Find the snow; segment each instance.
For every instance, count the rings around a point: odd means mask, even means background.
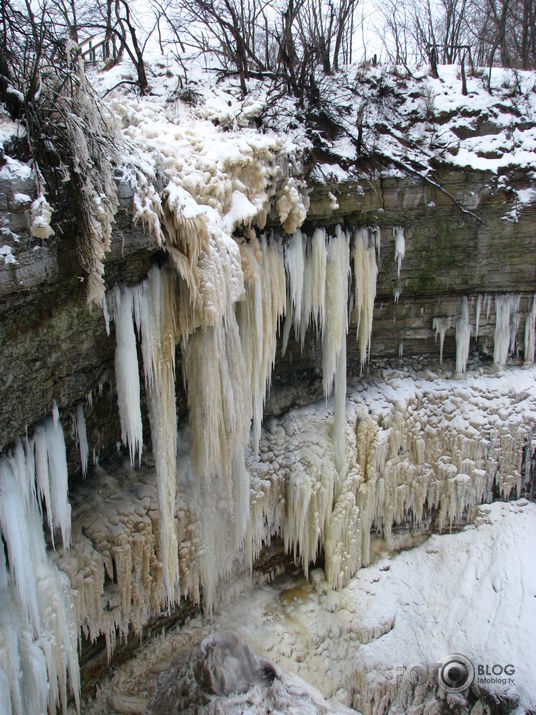
[[[28,208],[32,201],[31,197],[23,193],[17,192],[13,194],[12,206],[16,209],[24,208]]]
[[[41,195],[32,202],[30,209],[31,218],[30,219],[30,233],[34,238],[47,239],[54,235],[50,222],[52,215],[52,208],[42,193]]]
[[[0,248],[0,256],[3,260],[5,265],[17,265],[18,262],[13,254],[13,250],[11,246],[7,245],[2,245]]]

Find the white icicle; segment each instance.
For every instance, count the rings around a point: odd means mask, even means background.
[[[317,338],[322,328],[325,305],[325,288],[327,257],[325,229],[315,229],[312,239],[307,244],[305,260],[304,287],[300,328],[300,339],[302,351],[304,347],[306,332],[312,323],[315,327]]]
[[[298,338],[300,333],[300,322],[302,318],[302,306],[304,298],[305,252],[305,243],[303,233],[298,228],[285,248],[285,265],[288,278],[287,282],[288,298],[288,303],[291,309],[287,314],[285,328],[285,334],[286,338],[283,345],[283,352],[285,351],[290,329],[290,319],[294,327],[295,337]]]
[[[252,274],[246,282],[246,292],[243,300],[237,303],[237,315],[248,383],[251,390],[253,413],[252,436],[252,445],[255,452],[258,450],[265,399],[270,388],[272,371],[275,361],[278,328],[286,306],[286,286],[284,261],[281,243],[273,237],[269,242],[263,236],[258,244],[254,238],[254,246],[247,244],[241,247],[243,254],[248,254],[246,259],[252,267]]]
[[[475,340],[477,339],[479,334],[480,318],[483,300],[482,294],[479,294],[477,298],[476,312],[475,321]]]
[[[45,421],[45,431],[48,460],[50,493],[54,525],[60,528],[64,547],[70,547],[71,529],[71,507],[68,501],[68,475],[66,449],[64,436],[56,404],[54,403],[53,416]]]
[[[121,427],[121,434],[123,446],[128,444],[131,464],[134,464],[136,457],[140,460],[143,446],[143,434],[140,401],[140,389],[136,343],[133,320],[133,293],[131,289],[115,287],[115,303],[114,318],[116,335],[115,368],[117,394]]]
[[[346,367],[346,333],[343,338],[343,343],[337,358],[337,362],[334,389],[334,421],[333,436],[335,460],[335,465],[339,474],[343,475],[346,467],[345,450],[346,407],[346,390],[347,386]]]
[[[348,328],[348,279],[350,268],[349,236],[337,226],[335,236],[329,240],[327,249],[326,296],[323,331],[323,380],[324,396],[329,397],[335,380],[335,394],[333,440],[336,466],[342,477],[345,470],[345,433],[346,377],[346,336]]]
[[[469,323],[469,310],[467,297],[463,297],[460,302],[460,314],[457,319],[456,326],[456,372],[460,373],[465,372],[469,355],[470,343],[471,327]]]
[[[177,471],[176,461],[177,449],[177,424],[175,390],[175,359],[176,335],[174,293],[174,274],[154,267],[150,272],[147,280],[136,291],[134,298],[136,320],[141,336],[143,361],[149,418],[158,485],[158,500],[160,515],[160,535],[162,566],[168,607],[180,597],[178,550],[175,522],[175,506]]]
[[[524,345],[524,360],[525,364],[530,365],[534,364],[535,340],[536,308],[536,295],[533,295],[531,304],[529,299],[530,308],[527,314],[525,322]]]
[[[338,225],[335,231],[335,236],[329,239],[327,250],[326,295],[323,329],[323,386],[325,398],[331,394],[337,366],[337,360],[341,351],[345,346],[345,338],[348,327],[347,305],[348,301],[349,245],[348,236],[344,234]]]
[[[517,325],[519,318],[516,319],[516,314],[519,307],[520,296],[508,294],[495,297],[495,304],[496,316],[494,340],[494,361],[497,366],[504,366],[507,361],[509,353],[512,349],[515,342],[515,337]]]
[[[77,407],[76,422],[76,426],[79,449],[82,473],[84,477],[86,476],[89,456],[89,448],[88,443],[85,418],[83,404],[79,403]]]
[[[379,229],[373,229],[374,240],[370,241],[369,229],[361,228],[354,231],[353,248],[355,307],[356,311],[357,335],[360,353],[361,365],[365,364],[370,352],[376,284],[378,271],[376,259],[376,251],[379,246]]]
[[[435,317],[433,320],[433,328],[435,331],[435,337],[436,341],[439,334],[440,344],[440,365],[443,361],[443,351],[445,335],[447,331],[452,327],[452,322],[450,317]]]
[[[405,255],[405,247],[404,228],[400,226],[394,226],[393,229],[393,235],[395,243],[395,251],[394,260],[397,264],[398,277],[400,277],[401,266]]]
[[[31,544],[28,531],[25,504],[16,474],[16,467],[14,460],[4,457],[0,457],[0,529],[7,546],[10,570],[24,614],[32,624],[36,635],[40,633],[40,620],[37,599],[36,583],[32,560]]]

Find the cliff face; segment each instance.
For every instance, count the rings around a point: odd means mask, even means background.
[[[434,319],[445,318],[444,358],[452,359],[456,352],[455,331],[462,297],[469,300],[469,318],[473,328],[470,351],[485,360],[492,358],[496,308],[485,303],[485,296],[519,294],[514,360],[523,358],[525,319],[531,308],[536,282],[536,268],[531,258],[535,242],[536,204],[519,205],[514,193],[498,189],[495,177],[485,173],[449,170],[439,176],[440,183],[462,206],[470,206],[476,217],[463,214],[448,195],[420,179],[380,178],[365,182],[310,186],[310,207],[303,231],[310,236],[318,225],[333,231],[337,224],[353,229],[362,226],[378,226],[381,233],[371,349],[372,362],[422,356],[439,360],[439,341]],[[54,400],[65,418],[92,394],[93,408],[87,411],[88,440],[98,454],[108,455],[120,438],[114,382],[114,335],[108,336],[102,311],[86,306],[83,278],[72,239],[38,245],[27,235],[29,199],[33,191],[32,181],[2,181],[1,190],[4,224],[21,237],[17,246],[16,263],[5,263],[0,270],[2,352],[0,366],[4,379],[0,387],[1,444],[4,448],[51,412]],[[128,187],[123,186],[123,206],[118,215],[105,268],[107,285],[139,283],[153,263],[166,262],[165,256],[141,225],[132,225]],[[273,379],[273,402],[280,402],[277,393],[278,385],[288,390],[302,403],[319,394],[317,377],[322,358],[312,332],[303,351],[291,338],[285,357],[278,353]],[[351,325],[347,347],[349,377],[360,376],[361,358]],[[398,275],[393,230],[397,225],[404,228],[405,252]],[[179,393],[179,414],[185,415],[185,397]],[[29,197],[26,203],[14,200],[22,194]],[[335,196],[339,208],[334,209],[329,193]],[[475,328],[477,306],[479,312],[478,337]],[[520,187],[526,185],[526,176],[518,177]],[[510,187],[516,188],[516,176],[511,177]]]

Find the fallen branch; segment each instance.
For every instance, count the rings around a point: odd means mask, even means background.
[[[455,197],[446,189],[440,184],[419,171],[399,160],[398,160],[391,156],[388,157],[381,155],[380,158],[390,162],[399,168],[407,172],[414,174],[433,187],[448,196],[460,211],[460,212],[473,218],[481,224],[484,224],[483,220],[471,211],[463,207]]]

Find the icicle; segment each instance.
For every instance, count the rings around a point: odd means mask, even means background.
[[[296,338],[298,338],[300,330],[300,323],[302,316],[302,305],[304,297],[305,269],[305,244],[302,232],[298,229],[294,234],[285,249],[285,265],[288,277],[287,283],[289,302],[292,312],[288,314],[292,316],[292,320]]]
[[[490,315],[492,302],[494,297],[490,294],[486,294],[484,298],[484,307],[486,311],[486,318],[488,321]]]
[[[108,304],[105,292],[102,298],[102,304],[103,316],[105,324],[106,333],[109,338],[110,334],[110,316]]]
[[[190,415],[190,448],[193,470],[198,486],[197,508],[202,520],[205,549],[202,560],[204,604],[210,613],[215,599],[215,586],[218,576],[228,571],[234,554],[243,543],[249,515],[249,500],[244,497],[249,491],[249,474],[245,467],[245,447],[248,442],[252,403],[238,327],[232,305],[222,323],[217,326],[198,330],[183,343],[184,369],[188,391],[188,400]],[[221,533],[229,528],[233,524],[230,540],[222,539]]]
[[[379,245],[380,238],[379,229],[373,231],[374,240],[371,242],[369,229],[363,228],[355,231],[353,243],[354,275],[354,285],[358,343],[360,352],[361,365],[363,366],[367,360],[370,351],[376,283],[378,270],[376,260],[376,250]]]
[[[519,318],[516,314],[519,307],[520,296],[513,295],[509,295],[495,296],[495,302],[496,316],[494,342],[494,361],[497,366],[504,366],[508,360],[509,351],[513,351]]]
[[[323,332],[323,382],[324,394],[326,398],[331,394],[336,370],[338,356],[345,345],[345,340],[348,324],[347,309],[348,295],[349,250],[348,238],[337,225],[335,236],[329,239],[327,250],[326,292]]]
[[[460,314],[456,323],[456,372],[460,373],[465,372],[469,354],[471,327],[469,323],[469,310],[467,297],[463,297],[460,302]]]
[[[531,305],[529,300],[530,308],[527,314],[525,322],[524,345],[524,358],[525,364],[530,365],[534,364],[535,340],[536,307],[536,296],[534,294]]]
[[[0,613],[1,636],[0,641],[0,670],[8,662],[10,697],[15,712],[43,712],[47,694],[49,712],[55,712],[59,702],[65,714],[67,707],[67,683],[68,679],[79,712],[79,675],[76,645],[76,626],[72,618],[74,612],[68,596],[69,588],[65,577],[48,560],[41,519],[35,490],[24,483],[34,479],[33,445],[28,442],[25,459],[17,447],[15,457],[0,457],[0,530],[8,551],[11,579],[6,574],[3,552],[0,548],[0,590],[2,594]],[[65,449],[59,416],[56,408],[44,427],[44,451],[48,456],[51,485],[50,499],[55,516],[61,527],[65,545],[69,540],[70,524],[64,522],[70,515],[70,506],[65,510],[66,482],[64,486],[64,498],[59,494],[64,470],[66,476]],[[17,595],[19,609],[10,594],[10,580]],[[6,613],[11,614],[8,622],[5,618]]]
[[[400,274],[402,262],[405,255],[405,247],[404,228],[400,226],[394,226],[393,229],[393,235],[395,243],[395,253],[394,260],[397,264],[398,277],[400,277]]]
[[[325,305],[325,288],[327,257],[325,229],[316,229],[310,243],[307,243],[304,279],[304,292],[300,325],[300,340],[303,351],[306,332],[310,325],[314,325],[318,337],[322,328]]]
[[[150,272],[147,281],[137,289],[134,298],[136,320],[141,337],[144,372],[150,425],[157,476],[160,519],[159,531],[164,582],[168,607],[179,599],[179,578],[178,545],[174,520],[177,471],[176,463],[177,447],[177,425],[175,391],[175,351],[177,337],[174,276],[168,271],[162,271],[155,267]]]
[[[451,317],[437,317],[433,319],[433,328],[435,331],[435,337],[436,341],[439,334],[440,344],[440,365],[443,361],[443,351],[445,335],[446,333],[452,326]]]
[[[114,318],[116,335],[115,368],[117,394],[121,427],[121,434],[123,446],[128,444],[131,464],[134,464],[136,457],[140,460],[143,446],[143,434],[140,401],[140,389],[136,340],[133,321],[133,290],[126,288],[115,287],[115,305]]]
[[[24,498],[17,475],[17,468],[14,460],[9,460],[5,457],[0,457],[0,529],[7,545],[10,571],[16,587],[19,601],[26,617],[33,624],[35,635],[39,635],[40,625],[35,576],[32,564],[32,556],[28,531],[25,504]]]
[[[80,455],[82,474],[85,477],[87,473],[88,462],[89,458],[89,448],[88,443],[85,418],[83,404],[79,403],[77,407],[76,422],[76,426],[79,449]]]
[[[483,299],[480,293],[477,298],[476,312],[475,323],[475,341],[478,337],[479,333],[480,318]]]
[[[337,468],[342,472],[344,468],[345,420],[344,416],[346,396],[346,336],[348,328],[348,299],[349,251],[349,238],[337,225],[334,237],[329,239],[327,250],[326,293],[323,332],[323,380],[324,396],[329,397],[335,380],[334,450]]]
[[[262,237],[259,245],[254,237],[254,247],[247,243],[240,248],[250,267],[250,280],[246,280],[246,292],[243,300],[237,303],[237,315],[248,383],[251,390],[253,410],[252,441],[253,450],[257,453],[259,443],[265,397],[270,388],[272,371],[275,361],[278,327],[286,306],[286,289],[284,259],[280,242],[273,239],[269,243],[266,238]]]
[[[51,504],[55,524],[60,527],[64,547],[70,547],[71,529],[71,507],[68,501],[68,474],[65,441],[57,407],[54,402],[53,416],[45,421],[45,430]]]
[[[346,390],[347,386],[346,367],[346,335],[345,333],[340,351],[337,357],[337,362],[334,385],[334,426],[333,430],[334,434],[334,443],[335,465],[339,474],[343,475],[346,470],[345,447],[346,409]]]

